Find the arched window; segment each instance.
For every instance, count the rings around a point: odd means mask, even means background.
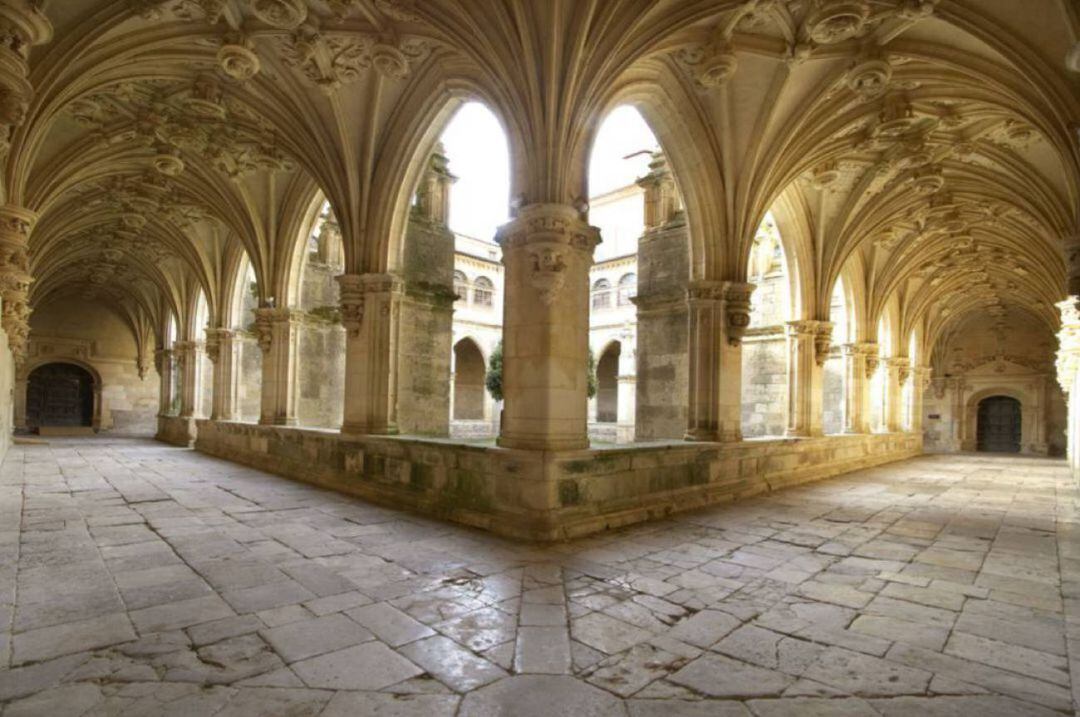
[[[488,278],[481,276],[476,279],[474,283],[473,294],[474,303],[481,306],[493,306],[494,287],[492,283]]]
[[[456,295],[455,301],[466,301],[467,304],[469,283],[465,274],[460,271],[454,271],[453,280],[454,291]]]
[[[633,297],[636,296],[637,282],[636,274],[632,273],[628,273],[620,278],[618,292],[618,305],[622,306],[629,305]]]
[[[599,279],[593,284],[592,293],[592,308],[595,309],[609,308],[611,304],[611,285],[609,281],[605,279]]]

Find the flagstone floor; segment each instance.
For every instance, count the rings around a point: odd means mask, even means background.
[[[1030,715],[1071,714],[1080,701],[1080,501],[1061,461],[993,456],[929,456],[572,543],[532,546],[391,510],[149,440],[92,438],[13,447],[0,471],[0,683],[2,717],[119,715],[236,716],[592,716]]]

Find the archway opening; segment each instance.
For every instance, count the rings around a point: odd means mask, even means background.
[[[636,435],[637,363],[639,344],[639,316],[635,300],[638,291],[639,247],[645,233],[652,228],[647,226],[647,177],[661,157],[659,143],[645,120],[635,107],[623,105],[611,111],[600,126],[590,155],[589,176],[589,222],[600,229],[601,243],[594,252],[594,263],[590,270],[590,311],[589,344],[596,360],[596,392],[589,403],[590,438],[601,441],[632,442]],[[654,426],[644,426],[645,437],[653,437]],[[651,418],[655,412],[646,408],[645,413]],[[655,271],[657,267],[646,267],[643,271]],[[609,424],[619,425],[614,433]]]
[[[194,415],[205,418],[211,415],[213,395],[213,365],[206,351],[200,349],[195,353],[197,364],[191,374],[196,383],[192,395],[194,402]],[[197,297],[192,339],[198,342],[206,342],[206,333],[209,328],[209,307],[205,293],[201,289]]]
[[[341,322],[339,285],[336,279],[344,270],[344,250],[342,237],[336,217],[328,203],[324,203],[318,218],[307,237],[301,272],[300,295],[296,304],[305,317],[299,329],[297,422],[301,426],[334,429],[341,427],[344,408],[345,348],[345,330]]]
[[[612,342],[604,351],[596,365],[597,379],[597,423],[614,423],[618,421],[619,398],[618,392],[619,363],[622,345],[618,342]]]
[[[841,354],[841,346],[850,341],[848,330],[849,324],[843,282],[838,278],[831,298],[829,318],[833,325],[830,350],[824,366],[823,387],[823,433],[828,434],[841,433],[844,428],[845,390],[844,364]]]
[[[465,421],[484,420],[485,382],[485,362],[479,347],[472,339],[466,338],[458,342],[454,347],[454,370],[453,419]]]
[[[57,362],[45,364],[34,369],[29,375],[27,386],[26,415],[27,427],[33,430],[45,427],[89,427],[93,425],[94,391],[94,378],[87,370],[77,365]]]
[[[769,213],[758,229],[750,255],[748,270],[748,278],[755,286],[752,300],[749,329],[743,340],[742,363],[741,426],[745,438],[783,435],[787,425],[788,395],[786,322],[791,320],[791,284],[788,272],[788,265],[780,234],[773,216]]]
[[[238,368],[236,378],[236,409],[239,420],[247,422],[256,422],[260,414],[262,370],[262,352],[259,347],[255,330],[255,310],[258,306],[258,285],[253,267],[246,253],[239,266],[232,305],[233,309],[229,327],[237,332]]]
[[[468,102],[461,106],[444,129],[431,166],[418,193],[418,205],[410,221],[410,242],[427,266],[425,275],[443,274],[443,256],[451,263],[454,299],[448,359],[452,360],[449,434],[456,438],[479,439],[495,436],[501,403],[485,390],[485,356],[492,356],[502,339],[504,283],[501,248],[494,242],[497,228],[509,220],[510,155],[507,137],[497,116],[482,102]],[[439,195],[438,186],[448,196],[447,207],[421,198],[420,194]],[[425,202],[431,206],[424,212]]]
[[[977,428],[977,450],[981,452],[992,452],[1015,453],[1020,452],[1022,419],[1020,402],[1015,398],[999,395],[983,399],[978,405]]]

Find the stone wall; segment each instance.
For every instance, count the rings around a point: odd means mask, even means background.
[[[860,435],[719,444],[671,442],[565,452],[516,451],[484,445],[466,445],[408,437],[344,437],[332,432],[203,420],[198,422],[197,450],[288,477],[359,496],[384,505],[408,509],[522,539],[556,540],[582,536],[687,510],[764,493],[780,488],[919,455],[922,437],[914,434]]]
[[[257,422],[260,416],[261,402],[262,358],[262,352],[258,345],[256,338],[252,335],[244,335],[241,339],[238,384],[238,404],[241,421]]]
[[[839,434],[843,429],[844,385],[844,363],[842,357],[835,350],[826,361],[824,368],[823,383],[823,430],[825,434]]]
[[[139,350],[128,325],[106,306],[95,302],[61,300],[40,306],[32,313],[30,343],[24,369],[18,377],[20,391],[25,391],[25,378],[33,368],[53,361],[78,363],[97,373],[101,381],[100,431],[139,435],[151,435],[155,432],[159,395],[159,376],[153,368],[153,345],[145,347],[144,376],[139,375]],[[18,403],[24,409],[23,396]]]
[[[787,371],[788,351],[786,339],[781,326],[749,330],[742,343],[742,408],[741,417],[742,433],[745,438],[754,438],[766,436],[783,436],[786,428],[788,404],[788,382]]]
[[[338,322],[313,318],[307,320],[299,329],[298,391],[297,398],[297,418],[300,425],[314,427],[336,429],[341,427],[344,407],[345,349],[345,330]]]
[[[923,397],[923,428],[926,450],[938,452],[972,451],[977,449],[978,405],[981,400],[998,395],[1015,398],[1021,405],[1021,453],[1060,456],[1065,454],[1067,420],[1065,398],[1055,378],[1053,363],[1056,339],[1042,324],[1019,317],[999,317],[978,314],[952,335],[947,342],[935,348],[933,377]]]

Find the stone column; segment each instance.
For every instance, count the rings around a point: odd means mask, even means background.
[[[344,417],[341,432],[347,435],[397,434],[397,348],[403,287],[401,279],[391,274],[346,274],[338,277],[343,324],[346,329],[346,349]]]
[[[789,399],[788,422],[785,435],[791,437],[810,437],[823,435],[823,368],[828,356],[832,326],[829,322],[812,320],[786,322],[786,331],[788,350],[788,395]]]
[[[536,450],[573,450],[587,447],[587,374],[589,319],[589,275],[594,249],[600,240],[597,230],[584,222],[576,208],[561,204],[531,204],[520,209],[517,218],[500,228],[496,239],[503,249],[503,263],[505,267],[503,417],[498,444],[503,447]]]
[[[617,415],[616,438],[617,443],[630,443],[634,441],[635,433],[634,423],[636,414],[636,372],[635,349],[636,342],[632,331],[626,331],[620,337],[622,349],[620,353],[617,378]]]
[[[1080,486],[1080,396],[1077,395],[1080,390],[1080,323],[1080,295],[1074,295],[1056,305],[1059,310],[1061,318],[1061,327],[1058,333],[1059,348],[1057,354],[1056,367],[1057,379],[1065,394],[1067,409],[1067,460],[1074,480]],[[1074,290],[1072,275],[1073,261],[1070,261],[1070,291]],[[1080,293],[1080,285],[1074,288]],[[1071,258],[1076,254],[1069,254]]]
[[[923,431],[924,409],[924,395],[930,386],[932,369],[928,366],[920,366],[912,369],[912,395],[911,420],[907,430],[920,435]]]
[[[155,366],[158,373],[160,382],[159,389],[159,409],[158,416],[169,416],[172,404],[172,391],[173,353],[172,349],[157,349],[155,353]]]
[[[883,424],[886,432],[900,432],[904,430],[903,421],[903,385],[908,379],[910,372],[910,361],[905,357],[888,357],[884,363],[885,368],[884,381],[884,397]]]
[[[241,344],[234,330],[218,328],[207,331],[206,353],[213,364],[213,386],[211,419],[223,421],[239,421],[239,385],[238,381]]]
[[[297,389],[298,385],[297,362],[300,325],[303,319],[303,313],[287,308],[261,307],[255,310],[255,324],[262,356],[262,372],[260,424],[267,425],[293,426],[297,424]]]
[[[687,440],[728,442],[741,441],[741,341],[750,320],[750,300],[754,284],[726,281],[697,281],[690,284],[688,291],[689,318],[689,394]]]
[[[198,413],[198,402],[200,394],[200,380],[199,371],[204,345],[202,341],[191,341],[181,342],[174,342],[174,350],[178,358],[181,381],[181,402],[179,416],[187,418],[195,417]]]
[[[688,228],[674,179],[662,154],[656,152],[650,165],[650,173],[638,181],[644,192],[644,233],[639,241],[637,294],[633,301],[637,308],[635,360],[636,364],[635,435],[638,440],[682,439],[688,431],[687,399],[689,394],[688,319],[687,295],[690,276]]]
[[[868,409],[869,380],[872,373],[867,370],[867,358],[872,352],[876,352],[876,346],[863,343],[851,343],[840,346],[844,370],[844,400],[843,433],[848,434],[870,433]]]

